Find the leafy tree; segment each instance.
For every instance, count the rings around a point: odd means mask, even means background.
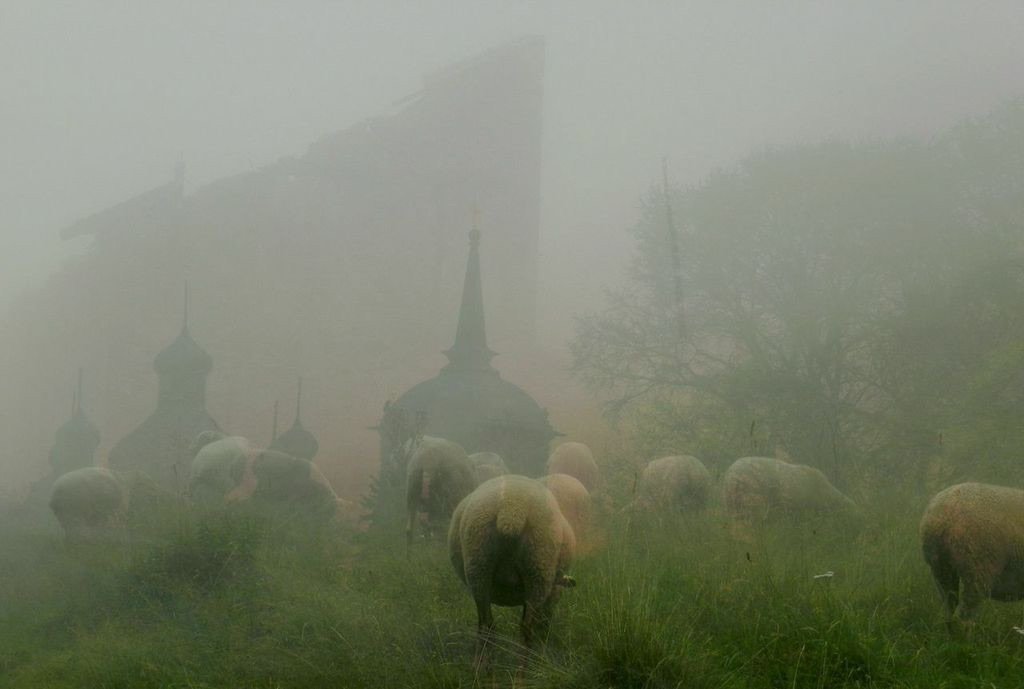
[[[966,392],[988,358],[1024,336],[1024,302],[1020,280],[1024,177],[1024,107],[1009,106],[987,120],[963,125],[928,143],[824,144],[763,152],[686,190],[653,189],[643,201],[626,287],[608,293],[606,309],[579,319],[573,349],[577,375],[610,398],[609,409],[616,416],[628,412],[647,451],[699,450],[723,462],[745,453],[781,451],[829,471],[841,482],[869,471],[918,468],[942,451],[938,439],[943,427],[965,417]],[[675,233],[667,218],[682,219]]]

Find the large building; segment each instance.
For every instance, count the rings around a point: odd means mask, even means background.
[[[489,286],[489,335],[498,350],[510,354],[529,346],[534,337],[540,196],[543,43],[528,38],[490,51],[426,78],[423,89],[400,103],[395,111],[314,142],[304,154],[185,193],[184,172],[180,167],[169,183],[90,216],[63,230],[63,237],[92,237],[89,252],[65,265],[43,287],[21,298],[4,318],[0,334],[0,372],[11,395],[0,394],[0,417],[11,422],[5,469],[26,483],[44,470],[43,464],[22,459],[43,457],[64,396],[60,385],[68,368],[83,364],[94,374],[93,417],[106,439],[125,437],[153,400],[152,355],[167,343],[167,315],[176,312],[181,284],[189,281],[195,300],[191,324],[217,365],[209,380],[207,407],[225,430],[263,441],[273,400],[291,388],[297,374],[307,374],[304,425],[320,439],[320,463],[377,460],[376,437],[365,429],[377,421],[380,405],[431,364],[452,333],[463,273],[465,217],[477,205],[489,244],[483,267]],[[100,447],[101,463],[111,448]],[[36,410],[55,410],[52,418]]]
[[[408,452],[404,450],[409,440],[421,434],[445,438],[457,442],[469,453],[491,451],[500,454],[512,473],[539,476],[545,472],[550,443],[557,434],[548,420],[548,413],[523,389],[503,378],[491,362],[496,353],[488,348],[479,253],[480,232],[474,228],[470,234],[470,243],[461,302],[453,346],[443,352],[449,361],[437,375],[414,386],[386,407],[378,429],[381,436],[381,480],[392,485],[404,485]]]

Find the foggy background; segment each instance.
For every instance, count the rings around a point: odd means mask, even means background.
[[[0,322],[21,295],[29,296],[68,259],[92,247],[91,236],[61,242],[57,232],[80,219],[171,181],[178,161],[185,163],[185,199],[214,182],[258,171],[360,122],[399,111],[427,75],[523,36],[540,35],[545,45],[537,335],[531,351],[500,337],[490,340],[500,354],[496,367],[550,409],[555,427],[571,436],[582,418],[595,416],[599,403],[566,373],[575,316],[602,307],[604,287],[621,279],[644,192],[660,181],[661,158],[667,158],[672,185],[688,186],[758,150],[800,142],[926,137],[1021,94],[1023,9],[1010,1],[966,8],[958,3],[783,5],[697,3],[630,6],[619,3],[448,3],[431,7],[366,3],[305,3],[299,7],[239,2],[37,7],[29,3],[5,4],[0,22],[0,70],[5,163],[0,169],[0,224],[7,250],[0,254]],[[456,314],[454,289],[444,302],[431,338],[386,352],[369,341],[389,337],[383,329],[359,333],[368,349],[359,355],[336,339],[361,315],[378,313],[335,288],[326,318],[336,331],[290,341],[284,329],[242,334],[233,322],[257,326],[261,307],[289,309],[282,304],[249,304],[244,318],[218,311],[209,289],[195,311],[197,337],[215,356],[211,409],[226,426],[248,435],[265,433],[272,398],[286,400],[296,374],[309,376],[309,427],[321,436],[323,464],[358,469],[352,490],[376,465],[376,436],[371,430],[384,400],[436,372]],[[14,335],[27,349],[5,351],[10,378],[1,422],[15,439],[4,462],[27,477],[41,469],[46,446],[65,414],[69,374],[78,365],[88,369],[85,398],[103,432],[100,463],[113,443],[139,421],[152,393],[151,359],[172,337],[182,272],[156,277],[128,249],[128,260],[80,274],[52,293],[73,296],[62,312],[38,311],[39,322]],[[498,264],[512,260],[488,251],[486,198],[482,216],[485,302],[500,326]],[[87,284],[101,285],[118,271],[151,281],[149,298],[122,286],[93,304]],[[465,244],[447,244],[450,285],[461,284]],[[462,238],[470,221],[448,219],[447,231]],[[315,256],[323,274],[346,272],[331,269],[332,256]],[[363,223],[363,234],[377,242],[385,236]],[[422,280],[410,276],[405,291],[421,289]],[[300,233],[301,201],[292,223]],[[283,291],[303,288],[299,277]]]
[[[570,315],[594,305],[601,285],[615,280],[629,239],[623,230],[634,222],[638,195],[659,178],[659,160],[667,155],[674,183],[689,183],[757,148],[799,141],[926,135],[1019,94],[1024,66],[1024,8],[1017,2],[711,3],[434,3],[308,2],[295,5],[250,2],[93,4],[6,1],[0,11],[0,131],[4,131],[4,163],[0,168],[0,226],[7,249],[0,256],[0,308],[55,269],[63,257],[82,250],[89,237],[61,243],[56,232],[76,220],[169,180],[179,156],[186,163],[186,194],[216,179],[261,167],[283,156],[302,153],[313,140],[368,117],[388,113],[394,102],[420,88],[423,74],[524,34],[541,34],[546,40],[540,323],[549,345],[561,345],[570,333]]]

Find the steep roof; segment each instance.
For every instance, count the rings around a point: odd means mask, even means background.
[[[454,345],[444,352],[451,368],[487,370],[492,369],[490,361],[496,353],[488,348],[487,343],[480,271],[479,251],[480,233],[475,227],[469,234],[470,242],[461,303]]]
[[[494,354],[487,346],[479,260],[480,233],[475,227],[470,233],[470,246],[458,324],[453,346],[444,352],[450,361],[435,377],[415,385],[388,407],[395,413],[424,414],[427,421],[426,432],[461,443],[468,452],[490,450],[505,454],[516,451],[508,440],[498,441],[497,436],[510,431],[520,436],[518,457],[508,456],[512,468],[522,473],[537,473],[547,456],[547,443],[557,434],[549,423],[547,413],[530,395],[514,384],[503,379],[490,362]]]
[[[169,182],[141,193],[122,202],[81,219],[60,230],[60,237],[65,240],[84,235],[98,235],[127,226],[151,223],[162,223],[174,217],[176,211],[181,209],[184,193],[184,168],[180,162],[176,168],[174,179]]]
[[[291,428],[273,439],[269,449],[278,450],[294,457],[310,460],[314,458],[319,449],[319,444],[315,436],[301,424],[302,379],[299,377],[296,404],[295,420]]]

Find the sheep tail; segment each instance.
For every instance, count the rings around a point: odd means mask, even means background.
[[[506,537],[513,538],[520,536],[524,529],[526,524],[527,516],[524,506],[515,501],[504,501],[499,510],[496,519],[496,526],[499,534]]]

